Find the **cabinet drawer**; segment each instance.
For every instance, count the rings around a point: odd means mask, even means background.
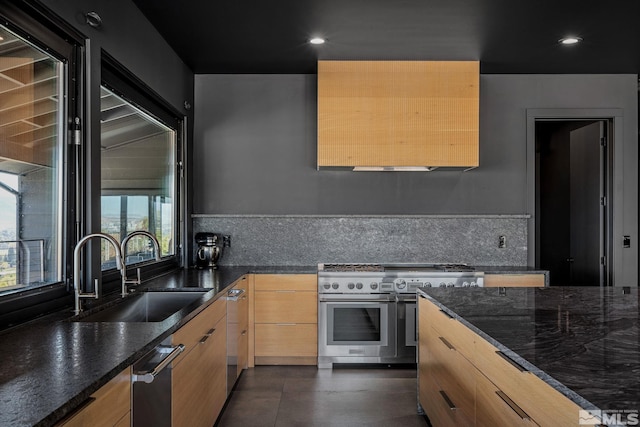
[[[455,405],[455,411],[462,413],[464,419],[474,420],[474,415],[475,395],[474,366],[460,353],[454,349],[444,336],[432,328],[427,338],[427,342],[431,356],[433,361],[430,365],[433,380]]]
[[[317,276],[314,274],[256,274],[254,278],[254,287],[256,291],[271,290],[287,290],[310,291],[317,292]]]
[[[501,390],[481,373],[475,369],[476,385],[476,426],[481,427],[508,426],[527,426],[532,427],[539,425],[505,393]]]
[[[82,407],[56,425],[68,427],[97,426],[111,427],[120,424],[130,424],[131,381],[130,368],[128,368],[110,381],[94,393],[89,401]]]
[[[195,317],[173,334],[172,341],[173,345],[183,344],[185,347],[185,351],[175,359],[174,366],[190,351],[195,347],[198,342],[205,336],[210,333],[214,327],[226,314],[226,300],[222,298],[216,301]],[[226,323],[221,326],[226,328]]]
[[[484,287],[545,287],[545,274],[485,274],[484,279]]]
[[[475,355],[474,343],[478,336],[459,321],[452,318],[433,303],[429,302],[425,306],[427,313],[427,323],[438,332],[441,336],[445,337],[448,342],[467,359],[473,362]]]
[[[195,347],[190,353],[183,357],[182,362],[172,369],[172,420],[171,425],[175,427],[208,427],[213,425],[224,404],[226,397],[226,378],[227,374],[226,345],[226,318],[222,317],[214,326],[216,331],[210,335],[207,340]]]
[[[255,312],[254,317],[256,323],[312,323],[317,324],[317,294],[314,292],[302,291],[255,291]]]
[[[317,357],[317,324],[255,324],[255,356],[304,356]]]
[[[520,369],[500,356],[495,347],[483,339],[479,339],[476,343],[476,367],[498,388],[508,395],[513,401],[518,406],[540,425],[576,425],[578,413],[581,408],[536,376],[528,371]]]
[[[420,393],[421,399],[421,403],[433,427],[469,427],[474,425],[474,416],[459,410],[455,398],[450,396],[448,391],[442,389],[436,381],[431,381],[422,383]]]

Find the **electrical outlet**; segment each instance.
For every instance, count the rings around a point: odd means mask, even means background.
[[[506,248],[506,238],[504,235],[500,235],[499,237],[498,248],[502,249],[505,248]]]

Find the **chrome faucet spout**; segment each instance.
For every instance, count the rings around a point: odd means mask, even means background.
[[[118,241],[111,236],[103,233],[94,233],[85,236],[79,240],[74,249],[73,262],[73,277],[75,300],[75,315],[79,314],[82,310],[81,304],[80,302],[81,298],[99,298],[99,283],[97,278],[95,284],[94,291],[90,293],[86,293],[82,291],[81,286],[80,270],[81,260],[80,255],[82,249],[88,241],[94,238],[100,238],[105,240],[111,244],[115,251],[115,256],[116,268],[122,272],[124,265],[122,261],[122,253]]]
[[[138,268],[138,275],[137,279],[128,279],[126,272],[126,256],[128,242],[135,236],[144,236],[149,238],[154,246],[155,258],[156,262],[161,260],[160,250],[160,246],[156,236],[149,232],[144,230],[137,230],[128,234],[122,241],[120,245],[124,261],[124,267],[122,271],[122,295],[123,297],[127,295],[127,284],[132,284],[139,285],[141,282],[140,275],[140,271]]]

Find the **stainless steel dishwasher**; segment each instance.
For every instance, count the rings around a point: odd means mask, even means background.
[[[156,427],[171,426],[171,392],[172,388],[171,377],[171,363],[184,349],[184,345],[171,346],[171,337],[168,337],[158,346],[133,365],[132,386],[133,390],[132,417],[134,427]]]

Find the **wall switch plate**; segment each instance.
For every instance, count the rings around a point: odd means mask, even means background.
[[[506,248],[506,238],[504,235],[500,235],[499,237],[498,248],[502,249],[505,248]]]
[[[630,248],[631,244],[630,241],[630,236],[628,235],[624,235],[623,238],[623,247],[626,248]]]

